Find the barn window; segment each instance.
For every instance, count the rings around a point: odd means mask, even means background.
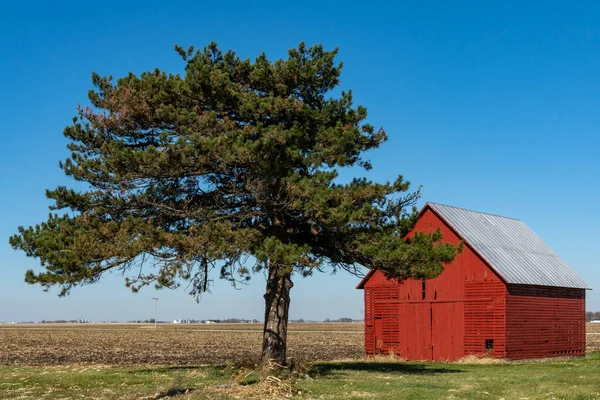
[[[488,351],[493,349],[494,347],[494,339],[486,339],[485,342],[485,349],[488,350]]]
[[[426,280],[424,279],[422,279],[422,300],[425,300],[426,296]]]

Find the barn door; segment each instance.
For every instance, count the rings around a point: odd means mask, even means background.
[[[413,303],[411,304],[401,304],[399,308],[400,318],[400,355],[409,360],[432,360],[433,355],[432,350],[432,346],[431,303]]]
[[[464,354],[464,324],[463,320],[464,312],[464,308],[462,303],[431,303],[431,310],[432,338],[432,359],[436,361],[448,361],[460,359]]]
[[[383,320],[380,316],[379,318],[375,318],[374,322],[375,340],[375,351],[376,353],[380,353],[382,352],[383,342]]]

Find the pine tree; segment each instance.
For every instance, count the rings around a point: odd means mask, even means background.
[[[59,164],[65,174],[86,185],[86,191],[61,186],[45,193],[53,202],[48,220],[34,227],[21,228],[10,240],[11,246],[39,259],[43,272],[26,271],[26,282],[48,288],[59,286],[61,296],[67,295],[72,288],[97,282],[106,271],[115,270],[127,275],[126,283],[134,292],[148,285],[172,288],[189,281],[191,295],[198,296],[208,289],[210,270],[217,268],[222,278],[234,282],[249,280],[252,273],[264,271],[267,276],[262,361],[285,363],[288,314],[293,277],[305,277],[325,268],[359,273],[359,265],[380,269],[393,279],[436,277],[457,252],[453,246],[441,243],[440,232],[405,237],[416,221],[415,203],[419,196],[401,176],[391,183],[376,183],[359,177],[346,184],[337,183],[339,167],[372,168],[364,153],[386,142],[386,133],[364,122],[368,114],[363,106],[353,106],[351,91],[331,96],[339,81],[342,65],[334,63],[337,50],[327,51],[320,46],[291,48],[286,59],[271,61],[263,53],[253,61],[220,50],[213,42],[202,50],[175,48],[186,64],[184,76],[156,70],[137,75],[131,73],[117,80],[92,74],[93,88],[88,94],[92,107],[79,107],[72,124],[64,130],[71,156]]]

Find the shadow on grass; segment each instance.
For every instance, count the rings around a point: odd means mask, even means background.
[[[178,396],[185,395],[195,390],[194,388],[170,388],[165,391],[158,393],[155,397],[154,395],[154,399],[171,398]]]
[[[400,363],[359,362],[339,362],[316,364],[309,370],[309,375],[314,377],[332,375],[339,372],[348,371],[375,372],[395,373],[407,375],[431,375],[453,373],[461,373],[466,371],[454,368],[440,368],[432,365],[422,364]]]
[[[190,365],[180,366],[174,365],[176,366],[163,366],[151,367],[147,368],[133,369],[126,371],[127,373],[132,374],[143,374],[160,373],[164,373],[181,371],[196,370],[206,368],[206,366],[194,365]],[[215,367],[219,367],[219,365],[215,365]]]

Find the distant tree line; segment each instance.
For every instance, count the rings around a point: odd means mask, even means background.
[[[256,319],[249,320],[249,319],[230,318],[226,319],[218,319],[204,320],[188,319],[176,320],[180,323],[205,323],[208,321],[216,323],[256,323],[261,322]],[[154,323],[154,318],[143,320],[135,320],[129,322],[133,323]],[[162,321],[158,320],[157,323],[172,323],[171,319],[167,321]]]
[[[353,322],[361,322],[361,320],[355,320],[351,318],[345,317],[343,318],[335,319],[331,319],[327,318],[324,322],[344,322],[348,323]]]
[[[59,319],[61,320],[42,320],[38,323],[49,323],[56,324],[75,323],[87,323],[91,322],[86,319],[68,320]]]
[[[596,320],[600,320],[600,311],[595,312],[589,311],[587,312],[586,313],[586,322],[588,322]]]
[[[230,318],[221,320],[220,319],[212,320],[211,321],[219,323],[255,323],[262,322],[255,319],[250,320],[244,319],[233,318]]]

